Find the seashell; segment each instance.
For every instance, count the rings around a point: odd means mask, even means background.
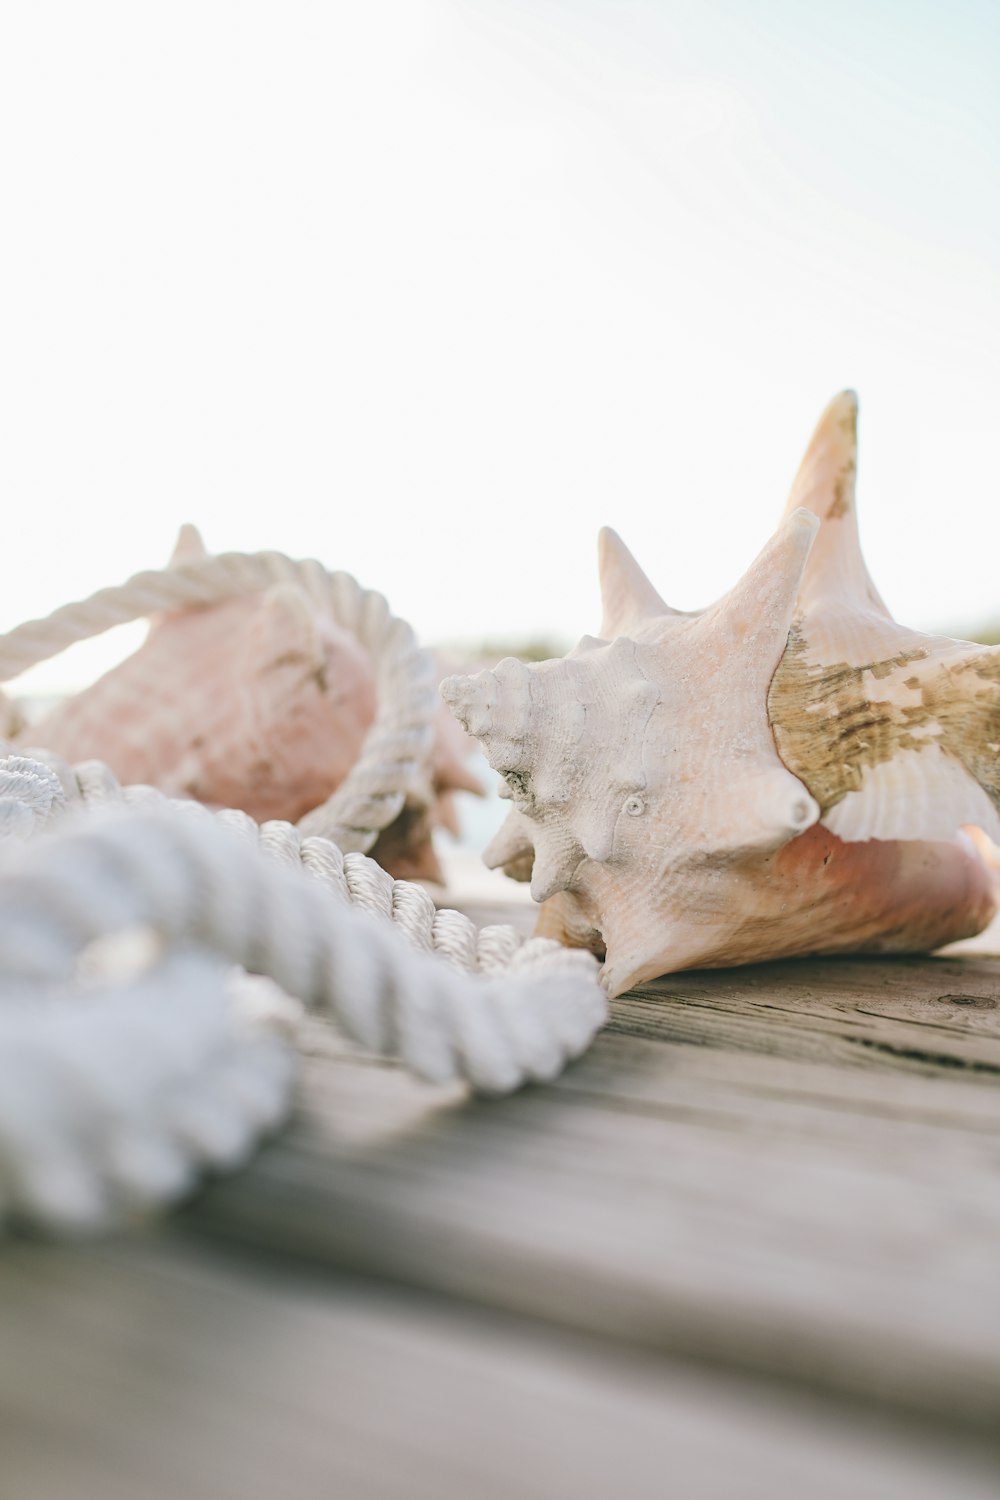
[[[97,758],[106,762],[123,783],[148,783],[171,795],[191,797],[208,804],[242,809],[258,821],[282,819],[294,822],[332,795],[356,760],[377,706],[371,661],[362,646],[294,582],[276,583],[261,593],[156,616],[143,645],[125,661],[30,727],[27,738],[73,761]],[[398,878],[442,879],[430,839],[434,824],[455,819],[449,796],[456,788],[482,792],[463,764],[464,735],[442,704],[434,752],[425,787],[381,835],[371,854]],[[170,562],[188,561],[207,555],[196,528],[183,526]]]
[[[667,607],[614,531],[602,531],[599,557],[604,613],[600,639],[586,638],[564,659],[529,665],[507,659],[493,671],[444,681],[441,692],[503,778],[514,807],[483,858],[518,879],[530,874],[532,896],[543,904],[539,932],[606,953],[604,984],[612,996],[661,973],[807,954],[926,951],[981,930],[996,911],[997,886],[962,826],[973,825],[995,840],[1000,831],[1000,650],[923,634],[896,624],[874,588],[861,555],[855,509],[857,399],[848,391],[829,404],[806,453],[779,529],[733,591],[705,611],[684,614]]]

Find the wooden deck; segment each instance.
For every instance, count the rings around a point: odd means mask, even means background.
[[[804,962],[665,979],[622,998],[592,1052],[556,1083],[495,1104],[467,1100],[459,1089],[430,1089],[351,1051],[320,1023],[311,1024],[302,1106],[294,1124],[238,1176],[217,1182],[164,1228],[85,1250],[18,1245],[5,1251],[0,1272],[0,1500],[213,1500],[310,1497],[650,1497],[817,1500],[828,1497],[992,1497],[1000,1491],[1000,957],[969,954],[922,960]]]

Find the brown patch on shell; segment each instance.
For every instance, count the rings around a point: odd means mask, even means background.
[[[996,734],[1000,735],[1000,657],[990,653],[936,662],[930,653],[935,642],[901,651],[893,656],[859,665],[810,662],[807,642],[799,626],[794,625],[768,694],[768,713],[779,754],[788,768],[803,780],[826,814],[851,792],[861,790],[864,772],[888,761],[904,750],[920,752],[934,746],[953,754],[1000,807],[1000,755],[985,753],[984,714],[997,716]],[[915,661],[928,664],[922,673],[907,675],[901,686],[921,697],[913,704],[873,696],[866,678],[882,683]]]
[[[856,468],[853,462],[845,466],[838,476],[835,484],[833,500],[826,514],[826,518],[832,520],[842,518],[850,513],[852,506]]]

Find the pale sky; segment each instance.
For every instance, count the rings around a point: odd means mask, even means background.
[[[1000,7],[994,1],[704,0],[366,0],[362,3],[89,3],[5,5],[0,28],[0,479],[4,503],[0,629],[165,560],[178,524],[195,520],[213,550],[271,548],[317,557],[381,590],[426,641],[549,631],[571,640],[599,624],[594,558],[598,526],[615,525],[671,603],[694,608],[728,589],[771,533],[815,418],[838,388],[854,385],[863,405],[859,496],[865,553],[886,602],[910,625],[968,630],[1000,616],[997,433],[1000,385]],[[39,684],[60,684],[89,667],[66,664]]]

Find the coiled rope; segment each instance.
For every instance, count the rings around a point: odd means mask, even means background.
[[[196,802],[167,797],[157,789],[142,785],[122,787],[108,765],[94,759],[73,766],[49,750],[33,749],[26,755],[16,754],[0,759],[0,831],[26,838],[71,807],[101,808],[119,805],[145,811],[175,812],[190,820],[213,821],[237,833],[246,845],[291,868],[300,868],[320,880],[338,901],[395,923],[410,945],[419,951],[438,953],[465,973],[501,974],[517,959],[519,967],[553,955],[569,955],[566,949],[548,939],[526,939],[508,924],[478,928],[467,916],[455,910],[437,908],[422,885],[396,879],[369,857],[342,849],[324,836],[304,835],[301,826],[274,819],[259,825],[243,811],[228,809],[213,813]]]
[[[0,762],[0,1218],[52,1230],[101,1229],[189,1192],[203,1170],[237,1166],[289,1110],[296,1055],[283,1038],[251,1025],[233,1001],[234,973],[261,976],[331,1019],[353,1040],[433,1081],[459,1080],[490,1095],[551,1078],[586,1047],[605,1018],[605,1002],[591,956],[499,926],[481,930],[458,912],[438,911],[422,887],[394,879],[360,852],[396,814],[427,760],[435,702],[430,667],[408,627],[390,617],[385,601],[343,575],[269,554],[225,554],[145,574],[0,637],[0,678],[5,679],[88,635],[150,612],[231,598],[294,576],[367,646],[376,664],[378,711],[356,767],[332,799],[295,826],[169,799],[150,787],[121,787],[107,766],[93,760],[73,767],[45,750],[16,750]],[[336,830],[336,843],[316,828]]]

